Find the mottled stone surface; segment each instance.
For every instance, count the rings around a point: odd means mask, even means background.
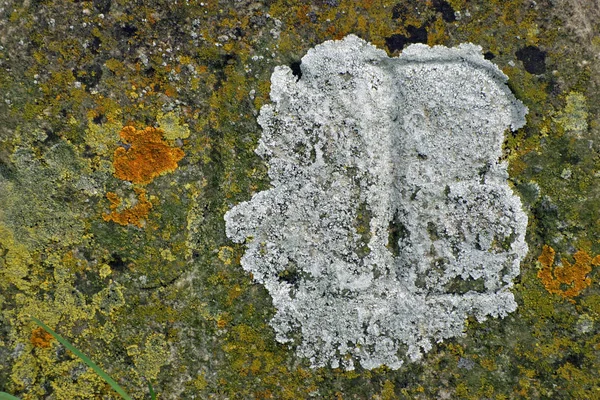
[[[98,364],[135,399],[149,399],[148,381],[161,399],[504,399],[594,399],[600,384],[600,267],[579,261],[600,255],[600,61],[600,3],[595,0],[432,0],[316,0],[253,0],[151,1],[108,0],[86,1],[4,0],[0,6],[0,390],[22,399],[116,399],[120,396],[55,339],[40,347],[40,332],[30,316],[40,319]],[[299,75],[302,56],[320,43],[354,34],[395,57],[415,43],[453,47],[466,42],[481,46],[485,56],[508,76],[510,89],[529,109],[525,127],[506,133],[501,156],[508,164],[509,181],[529,218],[526,239],[529,249],[511,289],[518,308],[504,318],[467,319],[463,335],[437,342],[421,359],[394,370],[383,366],[375,369],[310,368],[310,361],[278,341],[270,322],[277,312],[269,292],[239,265],[247,247],[226,237],[224,213],[272,185],[266,161],[255,153],[263,131],[255,119],[269,99],[272,72],[277,65],[287,65]],[[153,168],[151,183],[136,183],[116,175],[120,150],[137,153],[119,134],[126,126],[148,133],[159,130],[170,152],[184,151],[175,169],[164,174]],[[356,231],[361,234],[359,256],[367,257],[372,211],[363,202],[356,212]],[[546,72],[531,74],[521,53],[526,47],[546,56],[536,64]],[[464,283],[457,278],[447,289],[457,293],[485,287],[483,279]],[[146,152],[142,166],[169,165],[164,152]],[[296,275],[284,272],[281,278],[297,283]],[[393,223],[390,232],[399,238],[402,231]]]

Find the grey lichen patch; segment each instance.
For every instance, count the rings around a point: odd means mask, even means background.
[[[271,79],[271,104],[262,107],[258,121],[264,130],[256,152],[268,162],[272,188],[233,208],[225,215],[227,236],[248,247],[240,263],[270,292],[277,312],[271,323],[280,342],[294,344],[298,355],[309,359],[314,368],[329,365],[353,369],[355,360],[368,369],[384,365],[398,369],[406,356],[415,361],[437,341],[463,334],[466,317],[503,317],[517,307],[510,289],[527,249],[524,239],[527,221],[520,202],[507,185],[507,165],[500,161],[505,129],[523,127],[527,110],[505,85],[507,78],[496,66],[482,58],[480,47],[468,43],[452,48],[411,45],[398,58],[388,58],[385,52],[352,35],[340,41],[328,41],[309,51],[302,62],[299,80],[288,67],[276,67]]]

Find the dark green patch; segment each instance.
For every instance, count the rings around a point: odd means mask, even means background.
[[[371,239],[371,228],[370,226],[371,222],[372,214],[366,202],[361,202],[357,209],[357,213],[354,227],[356,231],[360,236],[359,246],[357,249],[357,254],[361,259],[368,255],[371,251],[368,245]]]
[[[388,242],[386,246],[391,253],[396,257],[400,255],[400,242],[403,240],[408,238],[409,232],[405,226],[402,221],[398,209],[394,214],[394,215],[388,226]]]
[[[485,282],[483,278],[475,279],[469,278],[464,280],[461,276],[457,276],[444,286],[444,292],[450,294],[461,295],[471,291],[481,293],[485,293]]]

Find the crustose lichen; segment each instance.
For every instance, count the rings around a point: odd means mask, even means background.
[[[264,131],[256,152],[268,162],[272,188],[233,208],[225,215],[227,236],[248,247],[240,263],[270,292],[277,313],[271,322],[279,341],[295,346],[298,354],[309,359],[312,365],[353,368],[355,360],[367,369],[381,365],[399,368],[406,356],[414,361],[431,348],[433,342],[462,334],[468,314],[482,320],[489,316],[502,317],[517,307],[510,289],[527,249],[524,239],[527,218],[507,183],[506,164],[500,161],[505,129],[523,127],[527,110],[506,87],[506,75],[481,56],[481,48],[467,43],[454,48],[411,45],[396,59],[353,35],[339,41],[330,41],[313,48],[302,60],[299,80],[288,67],[277,67],[272,75],[271,104],[263,107],[258,120]]]

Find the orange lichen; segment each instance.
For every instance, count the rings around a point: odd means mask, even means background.
[[[183,158],[184,154],[181,149],[171,147],[162,139],[162,130],[151,127],[147,127],[143,130],[137,130],[132,126],[124,126],[119,134],[124,143],[129,144],[125,147],[120,147],[115,150],[113,163],[115,171],[115,176],[123,180],[130,181],[137,184],[146,184],[152,181],[156,177],[165,173],[174,171],[178,166],[178,162]]]
[[[130,208],[124,209],[120,211],[117,211],[121,203],[121,200],[115,192],[108,192],[106,195],[111,204],[110,203],[111,214],[103,214],[103,219],[106,221],[112,221],[124,226],[130,224],[134,225],[141,228],[144,224],[149,211],[152,207],[152,204],[146,199],[146,191],[138,188],[133,188],[137,195],[137,203]]]
[[[562,259],[562,266],[557,266],[553,267],[555,256],[555,251],[549,246],[545,245],[541,254],[538,259],[542,267],[537,274],[548,292],[559,295],[565,298],[569,298],[577,296],[587,287],[591,284],[591,280],[587,275],[592,271],[592,266],[596,266],[600,265],[600,255],[592,259],[585,251],[579,251],[574,254],[575,263],[571,264],[566,260]]]
[[[50,347],[50,344],[53,338],[52,335],[45,331],[43,328],[40,327],[33,330],[31,336],[30,340],[31,344],[35,347],[42,348],[46,348]]]
[[[220,329],[222,329],[226,327],[227,326],[227,322],[226,320],[219,317],[217,321],[217,327]]]

